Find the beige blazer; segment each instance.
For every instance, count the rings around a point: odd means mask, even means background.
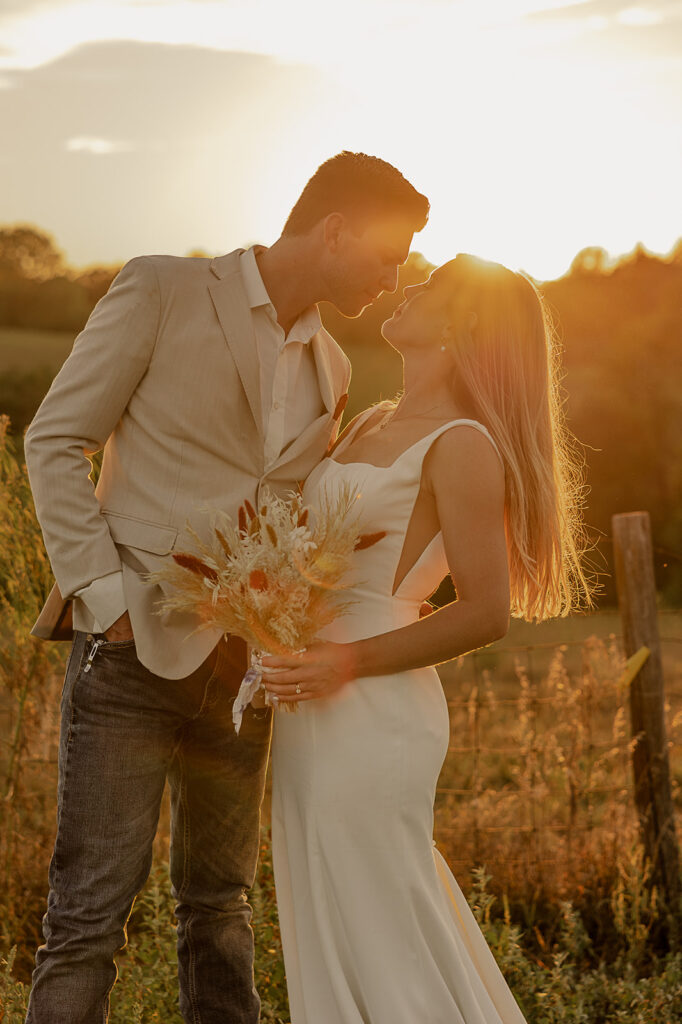
[[[256,504],[265,484],[281,495],[296,487],[323,457],[337,433],[350,378],[350,362],[323,328],[311,340],[324,410],[265,473],[259,373],[250,311],[239,268],[240,249],[215,259],[152,256],[135,258],[122,269],[105,297],[97,305],[27,431],[25,452],[36,508],[57,584],[32,633],[54,639],[69,634],[67,599],[99,577],[122,569],[124,590],[141,663],[163,678],[182,678],[195,670],[220,638],[217,629],[194,632],[199,622],[189,615],[157,614],[162,590],[143,581],[142,575],[159,568],[172,552],[192,545],[185,529],[189,523],[201,536],[209,527],[203,507],[219,507],[234,515],[245,498]],[[86,455],[105,448],[98,488],[92,488]]]

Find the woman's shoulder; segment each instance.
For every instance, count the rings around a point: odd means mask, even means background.
[[[468,480],[488,481],[492,489],[504,488],[504,467],[499,449],[489,430],[477,420],[460,418],[445,425],[430,447],[425,460],[424,470],[428,480],[433,484],[438,480],[447,482],[456,481],[462,483]]]
[[[492,435],[490,429],[478,420],[466,417],[457,417],[442,425],[442,431],[435,440],[433,448],[437,450],[482,452],[487,451],[495,454],[498,462],[502,463],[502,458],[499,447]]]

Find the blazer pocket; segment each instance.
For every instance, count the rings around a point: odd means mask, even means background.
[[[179,529],[170,526],[166,526],[114,512],[104,510],[100,513],[106,521],[115,544],[135,548],[159,555],[166,555],[173,549]]]

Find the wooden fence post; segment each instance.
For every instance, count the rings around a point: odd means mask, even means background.
[[[613,515],[612,526],[618,599],[623,628],[626,657],[630,657],[645,645],[651,653],[630,683],[630,710],[633,745],[632,757],[635,795],[645,853],[652,866],[652,882],[664,898],[669,938],[675,945],[679,937],[680,890],[679,852],[676,835],[664,714],[664,684],[658,626],[650,521],[647,511]]]

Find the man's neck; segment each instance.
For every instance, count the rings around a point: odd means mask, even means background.
[[[257,252],[256,259],[263,282],[277,314],[278,322],[286,334],[294,324],[299,315],[316,301],[316,282],[312,274],[306,242],[302,239],[280,237],[271,247]]]

